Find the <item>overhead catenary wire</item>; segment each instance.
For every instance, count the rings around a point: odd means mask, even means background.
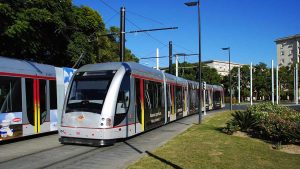
[[[191,52],[192,53],[196,53],[194,52],[193,51],[186,48],[180,45],[176,44],[173,43],[173,45],[185,50]]]
[[[163,48],[167,46],[168,46],[168,44],[163,42],[157,38],[153,36],[149,33],[145,31],[143,31],[143,29],[133,22],[127,18],[124,20],[129,21],[127,22],[131,24],[135,27],[139,29],[138,31],[134,31],[126,32],[127,33],[136,33],[140,32],[144,33],[150,38],[159,43],[163,45]],[[159,23],[164,25],[165,24],[161,23],[160,22],[148,17],[146,17],[142,15],[135,13],[136,12],[126,11],[131,14],[136,15],[145,19],[150,20],[153,22]],[[115,15],[119,14],[119,11],[118,11],[111,6],[103,0],[100,0],[103,4],[112,10],[116,13]],[[175,45],[187,51],[192,52],[192,51],[188,49],[177,44]],[[160,30],[158,29],[153,29],[153,31],[156,30]],[[174,28],[176,27],[172,27],[170,28]],[[152,54],[155,52],[151,53],[153,52],[150,53]],[[173,51],[176,52],[176,50]],[[164,58],[163,56],[162,58]],[[145,59],[144,57],[143,59]]]
[[[157,53],[155,52],[157,51],[153,51],[149,52],[149,53],[145,55],[145,57],[149,57]],[[158,48],[161,50],[168,46],[168,44],[164,45],[163,45],[160,47]]]
[[[165,26],[165,24],[161,22],[156,20],[142,15],[135,12],[129,11],[127,9],[127,13],[134,15],[135,15],[146,20],[148,20],[154,23],[157,23],[161,25]]]
[[[104,24],[107,24],[114,18],[119,14],[117,13],[116,13],[104,22],[106,23]]]
[[[144,33],[151,38],[161,44],[165,45],[167,45],[158,39],[154,37],[147,32],[142,32]],[[112,7],[103,0],[100,0],[103,4],[115,12],[118,13],[118,11]],[[142,30],[139,26],[134,23],[127,18],[125,20],[127,21],[137,28],[141,30]]]
[[[141,60],[148,59],[162,58],[166,58],[170,56],[160,56],[158,57],[146,57],[140,58]],[[187,57],[191,56],[199,55],[197,54],[185,54],[183,55],[175,54],[171,57],[175,57],[178,56],[176,57],[189,56]]]
[[[112,7],[103,0],[100,0],[103,4],[118,14],[118,11]]]

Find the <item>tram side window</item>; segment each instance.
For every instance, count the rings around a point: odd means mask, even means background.
[[[141,96],[140,87],[140,81],[142,80],[138,79],[135,79],[136,95],[135,102],[136,100],[136,115],[139,123],[140,121],[141,123],[141,98],[142,100]]]
[[[47,104],[46,101],[47,99],[46,98],[47,94],[46,96],[47,91],[46,93],[47,88],[46,87],[46,81],[44,80],[39,80],[39,92],[40,96],[39,97],[40,101],[39,99],[40,105],[40,115],[41,119],[40,124],[42,124],[46,119],[47,114],[46,105]]]
[[[1,76],[0,79],[0,113],[15,112],[22,112],[22,106],[21,87],[21,78],[11,77],[7,77]]]
[[[161,103],[162,113],[164,110],[165,106],[165,102],[164,91],[163,84],[161,84],[159,85],[160,91],[159,90],[160,94],[160,99],[161,97],[160,102],[161,102],[160,105]]]
[[[50,81],[50,108],[51,110],[56,109],[57,109],[57,100],[56,85],[56,81]]]
[[[34,83],[33,79],[25,79],[26,85],[26,99],[27,115],[28,119],[30,124],[33,125],[34,125],[34,100],[33,83]]]
[[[172,104],[171,97],[171,88],[169,83],[167,86],[167,107],[170,108],[171,108]],[[171,110],[170,109],[170,111],[171,111]]]
[[[220,101],[221,99],[220,91],[215,91],[214,94],[214,101]]]
[[[197,95],[197,91],[198,90],[194,89],[192,91],[192,98],[191,96],[192,100],[192,103],[194,108],[195,108],[199,105],[196,103],[198,103],[197,99],[198,101]]]
[[[177,109],[181,109],[183,105],[183,98],[182,91],[182,87],[178,86],[176,88],[176,103]]]
[[[129,107],[130,95],[130,77],[127,75],[125,75],[122,80],[118,96],[117,101],[116,110],[116,114],[120,114],[127,113]]]
[[[145,104],[147,109],[150,110],[156,111],[162,107],[161,105],[162,105],[161,99],[162,95],[161,91],[162,85],[159,83],[154,82],[145,80]]]

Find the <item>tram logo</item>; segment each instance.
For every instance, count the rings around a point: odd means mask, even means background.
[[[21,118],[15,118],[11,120],[14,122],[20,122],[21,120]]]
[[[82,115],[81,115],[77,117],[77,121],[81,122],[82,121],[86,118]]]

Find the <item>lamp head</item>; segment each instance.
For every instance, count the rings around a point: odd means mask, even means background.
[[[188,2],[184,3],[186,6],[195,6],[199,3],[197,2]]]
[[[223,50],[230,50],[230,47],[226,47],[228,48],[220,48]]]

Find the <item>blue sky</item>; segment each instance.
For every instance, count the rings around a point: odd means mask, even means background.
[[[300,33],[299,9],[300,5],[300,0],[200,0],[201,10],[202,61],[211,60],[228,60],[228,55],[226,51],[223,51],[219,48],[231,46],[231,61],[239,63],[246,64],[263,62],[270,66],[272,58],[276,63],[276,47],[274,40],[278,38]],[[119,26],[120,22],[119,10],[122,5],[126,7],[126,31],[168,27],[178,27],[178,30],[169,30],[165,31],[149,32],[150,36],[144,33],[130,34],[126,34],[126,47],[130,49],[137,57],[152,57],[156,56],[156,48],[160,48],[160,56],[168,56],[168,42],[173,41],[173,53],[198,53],[198,36],[197,7],[188,7],[183,4],[190,0],[73,0],[74,4],[79,6],[82,5],[88,6],[99,12],[103,19],[107,28],[111,26]],[[156,66],[155,59],[150,60],[141,60],[140,63],[150,66]],[[168,59],[162,57],[160,66],[168,66]],[[197,62],[198,58],[197,56],[185,58],[189,62]],[[182,62],[183,58],[178,61]],[[110,6],[105,5],[104,2]]]

